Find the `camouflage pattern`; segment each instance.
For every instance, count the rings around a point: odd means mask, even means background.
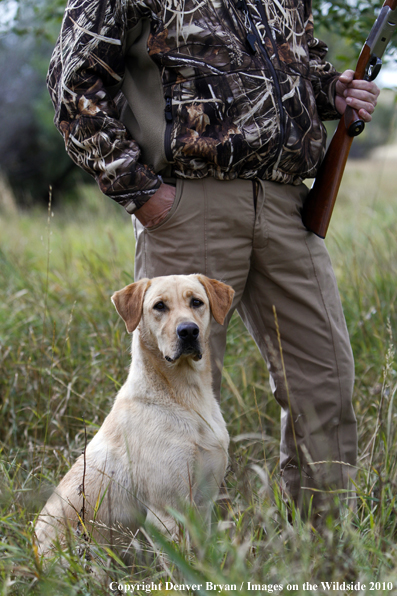
[[[150,19],[151,26],[147,52],[159,69],[165,97],[171,98],[171,113],[168,158],[173,176],[188,178],[212,176],[218,179],[258,178],[296,184],[306,177],[314,177],[324,152],[325,132],[322,120],[338,117],[334,104],[334,90],[337,73],[325,59],[327,47],[314,37],[310,0],[247,0],[247,11],[242,10],[231,0],[69,0],[60,36],[51,61],[48,79],[49,90],[56,110],[55,122],[65,139],[66,147],[73,160],[96,178],[103,192],[120,203],[132,214],[160,187],[162,174],[140,161],[140,149],[120,120],[120,90],[125,72],[125,58],[128,33],[143,19]],[[247,43],[247,34],[257,36],[254,44]]]

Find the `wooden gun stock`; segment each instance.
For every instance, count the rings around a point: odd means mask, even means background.
[[[347,107],[345,113],[341,119],[317,174],[317,176],[305,202],[302,213],[302,220],[306,228],[321,238],[325,238],[337,196],[350,150],[354,138],[364,130],[364,123],[353,109]],[[386,0],[383,6],[382,11],[386,8],[382,23],[378,24],[379,16],[361,52],[355,72],[354,78],[372,80],[378,75],[381,65],[380,58],[394,30],[397,19],[397,0]]]
[[[325,238],[328,228],[337,196],[354,136],[351,136],[348,131],[351,126],[362,127],[361,121],[355,111],[347,107],[345,114],[341,119],[329,146],[323,161],[318,171],[317,176],[304,204],[302,215],[302,220],[306,228],[321,238]]]

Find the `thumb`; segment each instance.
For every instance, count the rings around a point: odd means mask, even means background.
[[[339,82],[343,84],[343,85],[347,85],[349,84],[353,81],[354,77],[354,71],[350,69],[345,71],[339,76]]]

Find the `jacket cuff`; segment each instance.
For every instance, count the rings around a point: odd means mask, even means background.
[[[329,85],[328,93],[329,103],[337,115],[337,117],[340,117],[341,115],[336,108],[335,102],[336,94],[336,85],[340,75],[338,73],[331,81]]]
[[[146,191],[141,193],[137,193],[124,201],[122,203],[125,209],[129,214],[133,214],[141,208],[157,191],[162,183],[161,177],[159,177],[159,183],[157,187]]]
[[[341,115],[336,108],[335,102],[336,90],[336,85],[340,75],[338,72],[336,75],[329,80],[324,88],[324,94],[322,98],[323,101],[319,101],[318,110],[322,121],[341,119]]]

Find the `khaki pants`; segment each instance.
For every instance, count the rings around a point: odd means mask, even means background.
[[[211,343],[215,392],[219,394],[221,375],[218,362],[223,362],[227,325],[233,312],[236,308],[268,364],[274,394],[281,407],[281,468],[284,487],[299,505],[313,493],[315,502],[320,503],[319,493],[301,489],[332,487],[346,488],[349,476],[353,477],[356,460],[356,421],[352,406],[354,366],[350,344],[334,273],[323,241],[305,230],[301,221],[300,210],[307,191],[306,185],[292,186],[269,182],[254,182],[245,180],[223,181],[206,178],[202,180],[177,180],[175,202],[167,217],[160,225],[146,230],[134,217],[136,240],[135,279],[162,275],[200,273],[230,284],[236,292],[232,309],[224,327],[214,322]],[[285,372],[284,376],[279,347],[280,338]],[[276,310],[279,329],[278,335],[273,306]]]

